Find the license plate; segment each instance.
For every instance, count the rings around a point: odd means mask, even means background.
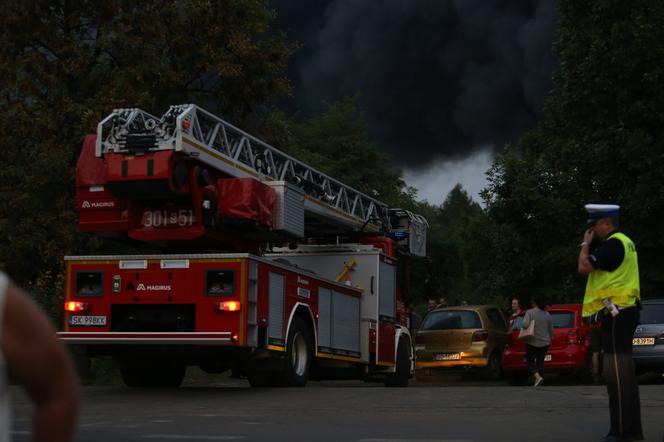
[[[637,346],[644,345],[654,345],[655,343],[655,338],[653,337],[647,337],[645,338],[633,338],[633,345]]]
[[[456,360],[460,360],[460,354],[458,353],[443,353],[441,354],[436,354],[435,356],[435,360],[437,361]]]
[[[167,228],[188,227],[193,226],[196,222],[196,218],[192,209],[175,209],[153,210],[149,209],[143,211],[140,223],[143,228]]]
[[[70,316],[68,321],[70,326],[107,326],[107,316]]]
[[[552,355],[550,354],[546,354],[543,361],[548,362],[552,360]]]

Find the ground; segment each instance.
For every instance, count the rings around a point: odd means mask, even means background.
[[[598,440],[608,429],[608,402],[605,387],[581,384],[551,377],[542,388],[508,386],[504,381],[488,382],[468,376],[450,375],[434,383],[417,383],[407,388],[386,388],[379,384],[367,384],[357,381],[310,382],[306,388],[251,389],[245,381],[223,377],[201,379],[189,377],[182,388],[173,390],[131,390],[116,384],[108,386],[85,386],[82,391],[83,406],[75,441],[223,441],[227,440],[266,441],[424,441],[589,441]],[[647,440],[661,441],[664,433],[664,383],[652,381],[640,387],[644,428]],[[15,441],[29,441],[30,404],[19,388],[13,387],[14,408],[13,431]]]

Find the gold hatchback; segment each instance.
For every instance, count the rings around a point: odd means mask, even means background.
[[[499,379],[502,372],[502,352],[509,339],[507,331],[507,320],[498,307],[486,305],[479,306],[461,306],[433,310],[426,315],[416,335],[416,366],[418,370],[430,372],[434,370],[456,368],[478,368],[490,379]]]

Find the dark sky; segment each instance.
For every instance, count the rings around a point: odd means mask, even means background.
[[[366,112],[370,129],[380,148],[392,154],[401,165],[416,169],[425,168],[434,161],[455,161],[464,159],[489,146],[498,149],[532,127],[540,115],[543,101],[551,87],[551,75],[558,62],[551,49],[556,17],[554,0],[308,0],[269,0],[277,13],[276,28],[287,31],[289,38],[302,43],[303,47],[292,59],[290,72],[295,94],[289,105],[305,114],[320,110],[325,102],[333,102],[344,96],[359,93],[360,106]]]

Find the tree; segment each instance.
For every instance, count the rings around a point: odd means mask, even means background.
[[[399,170],[395,169],[390,156],[380,151],[369,135],[365,116],[358,106],[355,97],[347,97],[330,105],[321,113],[302,120],[296,116],[290,119],[280,111],[273,112],[267,120],[262,130],[262,134],[269,143],[302,161],[372,197],[391,205],[401,205],[414,202],[412,190],[408,190]]]
[[[664,4],[646,1],[622,2],[617,0],[579,1],[562,0],[559,4],[558,38],[554,46],[560,57],[560,68],[554,77],[554,89],[545,106],[543,120],[537,129],[525,135],[516,146],[498,157],[490,172],[489,186],[484,194],[490,216],[497,224],[495,240],[497,250],[509,247],[493,272],[500,290],[507,295],[509,291],[544,292],[551,300],[580,300],[585,279],[576,275],[576,258],[585,220],[583,204],[589,202],[613,202],[621,205],[624,230],[636,241],[639,252],[643,295],[647,297],[659,293],[664,287],[664,273],[660,268],[656,253],[664,244],[664,227],[659,221],[664,213],[664,200],[656,193],[664,184],[664,169],[656,166],[664,156],[664,92],[660,86],[664,80],[664,67],[658,62],[664,55]],[[499,277],[509,271],[511,281]],[[512,245],[520,252],[510,252]]]
[[[461,184],[457,184],[449,193],[442,205],[429,215],[430,228],[429,252],[431,261],[430,268],[430,282],[428,288],[430,295],[446,297],[449,303],[458,304],[464,301],[471,303],[484,303],[494,300],[494,292],[485,286],[483,276],[485,267],[490,263],[487,259],[488,249],[487,235],[491,232],[490,222],[483,210],[463,188]]]
[[[4,230],[0,250],[0,265],[21,284],[33,288],[42,303],[55,305],[53,311],[60,311],[59,299],[62,292],[62,256],[66,253],[91,251],[98,242],[76,233],[73,170],[84,135],[93,132],[101,118],[117,107],[140,107],[157,114],[165,111],[169,104],[195,102],[248,128],[266,103],[289,92],[289,84],[284,75],[287,59],[295,47],[284,42],[283,36],[268,33],[273,14],[262,0],[230,0],[222,2],[195,0],[141,1],[9,1],[5,2],[0,22],[3,43],[0,47],[0,134],[4,144],[0,154],[0,226]]]

